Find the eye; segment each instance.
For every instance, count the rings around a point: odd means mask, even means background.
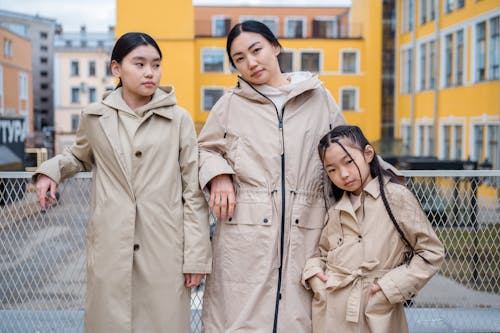
[[[142,63],[136,63],[135,65],[139,67],[143,67],[145,65]]]
[[[253,52],[255,54],[259,53],[262,48],[258,47],[254,49]]]
[[[160,64],[154,64],[153,67],[156,68],[160,68]]]
[[[337,170],[333,168],[329,168],[327,169],[326,170],[326,171],[328,174],[333,173]]]
[[[354,160],[352,159],[350,159],[346,161],[346,164],[350,164],[354,162]]]
[[[239,62],[243,61],[243,57],[235,57],[237,58],[233,59],[235,63],[239,63]]]

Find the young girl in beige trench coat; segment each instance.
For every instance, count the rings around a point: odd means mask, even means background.
[[[303,273],[303,284],[315,292],[312,303],[313,333],[337,333],[362,332],[370,333],[409,332],[403,308],[403,301],[413,298],[419,290],[439,269],[444,257],[444,249],[414,195],[404,186],[390,181],[380,167],[374,151],[359,128],[355,126],[338,126],[320,140],[319,153],[326,171],[332,183],[332,194],[338,202],[328,210],[327,221],[320,238],[319,256],[308,260]]]
[[[204,275],[211,271],[211,255],[207,206],[198,184],[198,152],[195,130],[188,112],[176,105],[173,87],[159,87],[161,72],[161,52],[155,41],[148,35],[141,33],[126,33],[116,42],[111,58],[111,70],[120,80],[119,86],[99,103],[92,104],[83,111],[75,143],[59,155],[41,165],[36,174],[38,200],[45,210],[47,190],[53,199],[56,189],[56,184],[78,172],[93,170],[93,184],[87,236],[87,291],[85,309],[85,333],[161,333],[166,332],[185,333],[190,331],[190,288],[199,284]]]

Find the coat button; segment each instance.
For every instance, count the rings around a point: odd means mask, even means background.
[[[138,251],[140,247],[140,245],[138,244],[134,244],[133,246],[133,250],[136,251]]]
[[[295,222],[295,224],[299,224],[299,219],[296,219]]]
[[[135,154],[136,157],[140,158],[142,156],[142,152],[140,151],[136,151]]]
[[[268,223],[270,221],[266,218],[264,218],[263,222],[266,223]]]

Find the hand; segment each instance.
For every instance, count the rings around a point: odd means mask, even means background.
[[[369,293],[372,295],[376,293],[381,290],[381,287],[376,283],[374,283],[371,287]]]
[[[319,272],[321,273],[318,273],[312,277],[316,277],[318,278],[323,282],[327,282],[328,278],[323,272]]]
[[[224,220],[228,217],[232,217],[234,212],[234,208],[236,204],[234,188],[232,181],[230,176],[226,174],[222,174],[215,177],[211,180],[210,184],[211,188],[210,199],[209,205],[211,210],[217,218]]]
[[[204,277],[204,274],[186,273],[184,274],[185,278],[185,287],[188,288],[199,286],[201,282]]]
[[[46,204],[51,205],[56,198],[56,192],[57,186],[56,182],[46,175],[40,174],[37,179],[36,184],[37,201],[40,203],[41,209],[44,211],[46,208]],[[50,195],[47,195],[49,191],[50,191]]]

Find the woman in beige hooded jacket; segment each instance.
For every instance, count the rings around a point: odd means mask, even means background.
[[[219,218],[213,237],[213,272],[207,279],[202,318],[205,333],[236,332],[260,333],[279,332],[307,333],[311,331],[311,294],[301,286],[301,273],[306,259],[312,256],[317,246],[327,205],[324,185],[326,181],[316,151],[317,141],[331,128],[345,122],[334,101],[317,77],[308,73],[281,74],[277,58],[281,48],[278,41],[264,24],[253,21],[247,21],[233,27],[228,37],[227,51],[231,62],[240,73],[237,87],[223,96],[214,107],[199,137],[200,157],[200,186],[210,192],[210,207]]]
[[[158,88],[161,74],[161,52],[155,41],[148,35],[141,33],[129,33],[122,36],[116,43],[111,56],[111,68],[114,75],[120,79],[119,87],[98,103],[92,104],[83,111],[75,143],[63,153],[44,163],[36,172],[38,198],[44,210],[46,205],[46,195],[49,190],[49,202],[55,196],[56,184],[78,172],[93,170],[93,184],[87,236],[87,291],[85,309],[85,333],[149,333],[172,332],[186,333],[190,331],[190,288],[199,284],[203,276],[211,271],[211,255],[207,206],[198,182],[198,152],[195,130],[189,114],[177,105],[172,87]]]
[[[325,170],[332,182],[332,193],[337,202],[328,212],[326,225],[322,233],[319,246],[320,256],[308,260],[303,275],[303,284],[314,291],[313,308],[313,333],[370,333],[409,332],[403,308],[403,301],[412,299],[417,292],[439,269],[444,257],[443,247],[415,197],[405,186],[390,181],[381,169],[373,148],[357,126],[340,126],[335,128],[320,141],[319,152],[323,160]]]

